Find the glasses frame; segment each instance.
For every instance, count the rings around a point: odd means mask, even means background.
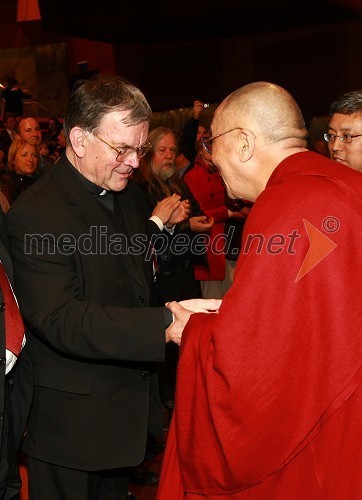
[[[146,155],[150,150],[152,148],[152,144],[149,142],[144,143],[143,145],[138,148],[124,147],[120,149],[120,150],[110,144],[98,135],[97,134],[93,134],[96,138],[108,146],[117,153],[116,161],[120,162],[128,158],[131,154],[136,153],[138,159],[140,159]]]
[[[233,131],[238,130],[242,130],[245,128],[241,127],[236,127],[222,133],[206,138],[201,138],[201,142],[204,149],[210,154],[212,154],[212,144],[213,140],[226,134]]]
[[[334,143],[337,137],[342,143],[347,144],[348,144],[352,143],[352,139],[362,136],[362,134],[353,135],[349,134],[342,134],[338,135],[326,133],[323,134],[324,140],[328,143]],[[333,141],[331,141],[327,138],[330,136],[331,136],[333,137]],[[347,136],[349,139],[350,140],[344,140]]]

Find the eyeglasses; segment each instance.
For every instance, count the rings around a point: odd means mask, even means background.
[[[216,135],[211,137],[205,137],[201,138],[201,141],[202,145],[206,151],[210,154],[212,153],[212,146],[213,140],[226,134],[235,130],[242,130],[242,127],[236,127],[227,131]]]
[[[338,136],[333,134],[328,133],[324,133],[324,135],[323,136],[325,141],[329,143],[334,143],[335,139],[337,138],[343,143],[351,143],[353,138],[356,138],[362,136],[362,134],[355,135],[347,134],[342,134]]]
[[[95,137],[108,146],[117,153],[116,161],[120,162],[126,159],[135,152],[139,160],[148,153],[152,147],[151,143],[147,142],[138,148],[122,147],[118,149],[113,146],[99,136],[94,134]]]

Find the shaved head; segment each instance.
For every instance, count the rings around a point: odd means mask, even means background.
[[[230,197],[242,198],[254,201],[264,188],[271,174],[281,161],[292,154],[306,150],[308,134],[302,113],[297,103],[291,94],[283,88],[275,84],[267,82],[254,82],[238,89],[225,98],[215,112],[211,127],[214,138],[212,144],[212,161],[219,169]]]
[[[307,136],[307,132],[302,114],[300,109],[292,95],[280,86],[266,82],[256,82],[247,85],[235,91],[224,100],[218,109],[216,113],[222,112],[223,117],[223,121],[226,127],[240,126],[241,123],[245,128],[249,128],[261,134],[266,141],[275,142],[288,139],[296,139],[302,141],[306,140]]]

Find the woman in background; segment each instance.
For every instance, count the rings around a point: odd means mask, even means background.
[[[9,203],[11,205],[19,195],[39,178],[38,168],[39,162],[39,154],[37,146],[30,144],[23,139],[16,139],[11,145],[9,150],[7,170],[0,176],[1,187],[1,191],[5,196]]]

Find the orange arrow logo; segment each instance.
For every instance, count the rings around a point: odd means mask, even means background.
[[[307,221],[308,220],[302,219],[310,242],[310,246],[303,262],[297,276],[295,281],[298,281],[337,247],[337,244],[335,243],[324,234]]]

